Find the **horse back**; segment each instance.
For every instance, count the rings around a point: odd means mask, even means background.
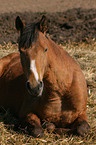
[[[20,60],[20,54],[18,53],[13,53],[11,54],[10,54],[0,59],[0,106],[1,106],[8,109],[8,108],[12,110],[14,111],[12,112],[18,113],[18,109],[19,110],[21,105],[23,101],[24,88],[25,88],[24,83],[25,85],[25,78],[23,74],[23,71]]]

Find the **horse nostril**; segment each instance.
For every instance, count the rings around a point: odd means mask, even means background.
[[[39,84],[40,89],[43,85],[43,81],[40,81]]]
[[[41,87],[43,82],[41,81],[40,81],[40,82]]]
[[[28,80],[26,83],[26,86],[29,90],[31,88],[30,83]]]

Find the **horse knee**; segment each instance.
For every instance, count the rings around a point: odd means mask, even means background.
[[[76,134],[81,136],[85,136],[85,135],[90,129],[90,127],[88,123],[86,123],[88,122],[84,120],[78,124],[76,128]]]
[[[90,127],[87,121],[86,115],[84,115],[86,114],[82,115],[75,120],[73,124],[73,134],[78,134],[76,135],[84,136],[90,129]]]

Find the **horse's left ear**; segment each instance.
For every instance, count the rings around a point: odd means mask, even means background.
[[[15,22],[15,26],[18,31],[22,33],[25,26],[24,22],[22,20],[19,16],[17,16]]]
[[[48,28],[48,20],[45,15],[43,15],[40,21],[40,23],[39,28],[42,33],[46,32]]]

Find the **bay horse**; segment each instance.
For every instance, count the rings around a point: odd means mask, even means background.
[[[45,127],[50,131],[61,133],[71,133],[83,136],[87,133],[90,127],[87,121],[86,111],[87,99],[87,88],[85,78],[82,71],[80,67],[77,63],[69,54],[53,41],[46,34],[48,21],[46,16],[42,16],[41,20],[37,22],[25,25],[21,18],[17,15],[15,22],[15,26],[19,33],[19,50],[20,54],[16,53],[10,54],[0,60],[0,105],[10,108],[20,119],[25,124],[27,124],[28,129],[31,134],[36,137],[43,137],[43,127]]]

